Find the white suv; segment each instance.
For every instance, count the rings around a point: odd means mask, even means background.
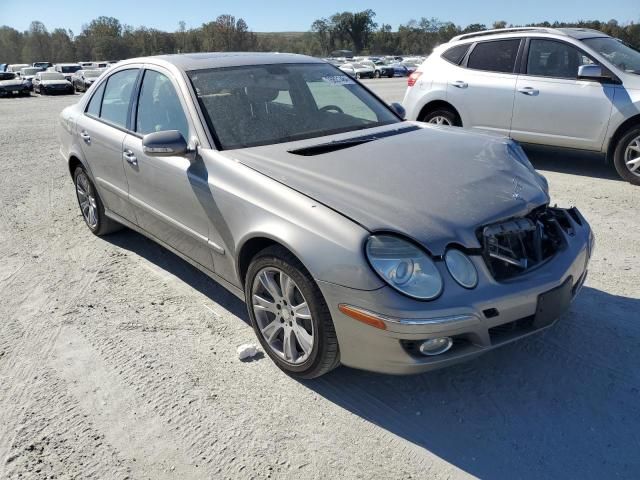
[[[487,129],[507,135],[520,142],[603,152],[613,162],[619,174],[629,182],[640,185],[640,52],[598,31],[586,29],[512,28],[460,35],[436,49],[410,78],[403,103],[407,113],[407,119],[447,125]]]

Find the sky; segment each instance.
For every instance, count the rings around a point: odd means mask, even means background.
[[[613,0],[604,2],[600,0],[573,1],[551,0],[527,0],[505,2],[474,0],[407,1],[403,0],[315,0],[240,0],[58,0],[0,0],[0,25],[8,25],[21,31],[28,29],[31,20],[41,20],[49,30],[60,27],[70,29],[77,35],[83,26],[98,16],[114,16],[124,24],[175,31],[180,20],[184,20],[188,27],[197,27],[221,14],[228,14],[244,18],[250,29],[257,32],[276,31],[307,31],[315,19],[328,16],[339,11],[357,11],[372,8],[377,14],[377,23],[390,23],[394,29],[412,19],[436,17],[441,20],[451,21],[462,26],[473,23],[482,23],[490,25],[496,20],[503,20],[515,24],[533,23],[546,20],[573,21],[581,19],[597,19],[606,21],[613,18],[623,23],[640,21],[640,0]]]

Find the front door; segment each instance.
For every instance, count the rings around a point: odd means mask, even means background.
[[[146,69],[144,75],[132,128],[135,132],[125,136],[121,152],[129,187],[129,198],[135,210],[139,225],[150,234],[208,269],[213,270],[212,250],[208,243],[210,222],[206,214],[205,205],[211,201],[207,172],[201,159],[194,152],[181,156],[154,156],[145,154],[141,139],[146,134],[160,131],[179,130],[187,141],[193,130],[189,123],[182,103],[175,86],[168,75],[154,69]]]
[[[595,63],[593,59],[574,46],[562,41],[543,39],[530,39],[526,70],[517,80],[511,135],[515,139],[522,142],[599,151],[603,144],[613,104],[614,85],[586,80],[577,80],[578,66]]]

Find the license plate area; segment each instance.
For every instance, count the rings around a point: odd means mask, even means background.
[[[543,294],[539,295],[538,299],[536,312],[533,324],[535,328],[541,328],[550,325],[557,318],[568,310],[573,296],[573,279],[570,275],[563,284]]]

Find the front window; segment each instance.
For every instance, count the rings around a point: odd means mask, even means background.
[[[98,78],[101,74],[102,72],[94,70],[85,70],[84,73],[85,78]]]
[[[623,43],[617,39],[609,37],[600,37],[598,38],[583,39],[583,42],[601,55],[611,63],[621,70],[629,73],[640,74],[640,52],[637,50]]]
[[[22,75],[32,76],[37,74],[37,73],[41,71],[40,69],[36,68],[23,68],[21,71]]]
[[[578,49],[566,43],[551,40],[539,39],[531,39],[529,49],[529,54],[527,62],[527,75],[561,78],[573,79],[577,78],[579,66],[593,64],[593,61]]]
[[[215,133],[222,149],[230,149],[279,143],[364,129],[395,123],[400,121],[389,108],[341,71],[327,64],[277,64],[202,70],[188,72],[211,130]]]

